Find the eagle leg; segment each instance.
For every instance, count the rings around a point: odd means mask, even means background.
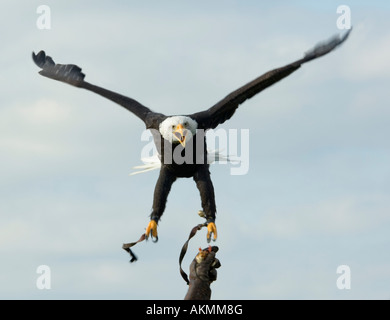
[[[158,242],[157,229],[157,224],[161,217],[165,209],[168,195],[171,189],[172,185],[177,178],[168,171],[163,165],[160,170],[160,174],[155,187],[153,203],[153,210],[150,216],[150,221],[146,229],[145,236],[147,240],[150,234],[153,242]]]
[[[208,168],[208,164],[207,166],[203,166],[195,173],[193,177],[198,189],[200,193],[201,200],[203,211],[199,211],[198,214],[206,219],[208,233],[207,234],[207,242],[210,242],[213,234],[213,240],[216,241],[217,237],[217,229],[215,224],[216,212],[215,195],[213,186]]]

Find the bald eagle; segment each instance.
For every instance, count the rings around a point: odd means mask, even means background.
[[[193,178],[200,193],[201,203],[207,222],[207,241],[216,240],[217,236],[217,230],[215,222],[216,216],[216,207],[214,191],[207,160],[206,138],[204,132],[209,129],[213,129],[232,117],[239,105],[275,83],[286,77],[298,69],[302,64],[325,55],[343,43],[347,38],[351,30],[340,36],[335,36],[324,42],[318,44],[312,49],[305,53],[304,57],[282,67],[269,71],[231,93],[208,109],[203,111],[187,115],[179,115],[169,116],[155,112],[133,99],[84,81],[85,76],[80,67],[72,64],[56,64],[51,57],[47,56],[43,50],[36,54],[32,52],[32,58],[36,65],[42,69],[39,73],[43,76],[94,92],[122,106],[130,111],[143,121],[147,129],[151,129],[161,163],[160,173],[155,187],[152,210],[145,234],[147,239],[150,236],[157,241],[157,225],[165,209],[167,198],[173,184],[177,178],[189,177]],[[174,155],[182,155],[191,150],[191,156],[179,161]]]

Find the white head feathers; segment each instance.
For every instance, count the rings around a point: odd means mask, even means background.
[[[177,129],[177,125],[182,125],[184,129],[185,129],[192,133],[187,137],[189,138],[197,133],[196,132],[198,125],[196,121],[187,116],[171,116],[173,117],[169,117],[162,122],[161,123],[159,127],[159,130],[164,139],[165,139],[172,143],[174,142],[178,142],[174,137],[174,133]]]

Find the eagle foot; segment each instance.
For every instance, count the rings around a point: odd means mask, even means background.
[[[157,242],[158,241],[157,226],[157,222],[154,220],[150,220],[150,221],[146,229],[145,236],[145,238],[147,241],[150,235],[153,242]]]
[[[213,234],[213,241],[216,241],[217,237],[217,230],[216,226],[214,222],[209,222],[207,225],[207,231],[208,229],[207,236],[207,242],[209,243],[211,240]]]

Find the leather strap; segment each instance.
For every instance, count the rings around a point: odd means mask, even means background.
[[[200,224],[193,228],[191,231],[187,241],[184,244],[181,250],[179,259],[180,273],[183,279],[186,281],[187,285],[189,285],[189,281],[188,276],[184,271],[181,266],[182,262],[187,251],[189,242],[191,238],[192,238],[196,235],[197,231],[202,229],[203,227],[207,226],[207,223],[203,223],[205,224]]]
[[[179,259],[180,273],[184,280],[186,281],[187,285],[189,285],[189,281],[188,276],[184,271],[181,266],[183,260],[186,254],[188,247],[189,241],[196,235],[197,231],[201,230],[202,228],[207,226],[207,221],[206,223],[197,225],[191,231],[187,240],[184,244],[181,250]],[[147,238],[145,234],[146,233],[142,234],[138,241],[130,243],[124,244],[123,244],[122,248],[130,254],[131,258],[130,263],[132,263],[138,260],[137,256],[136,256],[130,248],[143,241]]]
[[[145,232],[139,239],[138,241],[130,243],[124,244],[123,244],[122,248],[130,254],[131,258],[130,263],[131,263],[138,260],[137,256],[134,254],[130,248],[137,244],[138,243],[144,241],[146,238]]]

